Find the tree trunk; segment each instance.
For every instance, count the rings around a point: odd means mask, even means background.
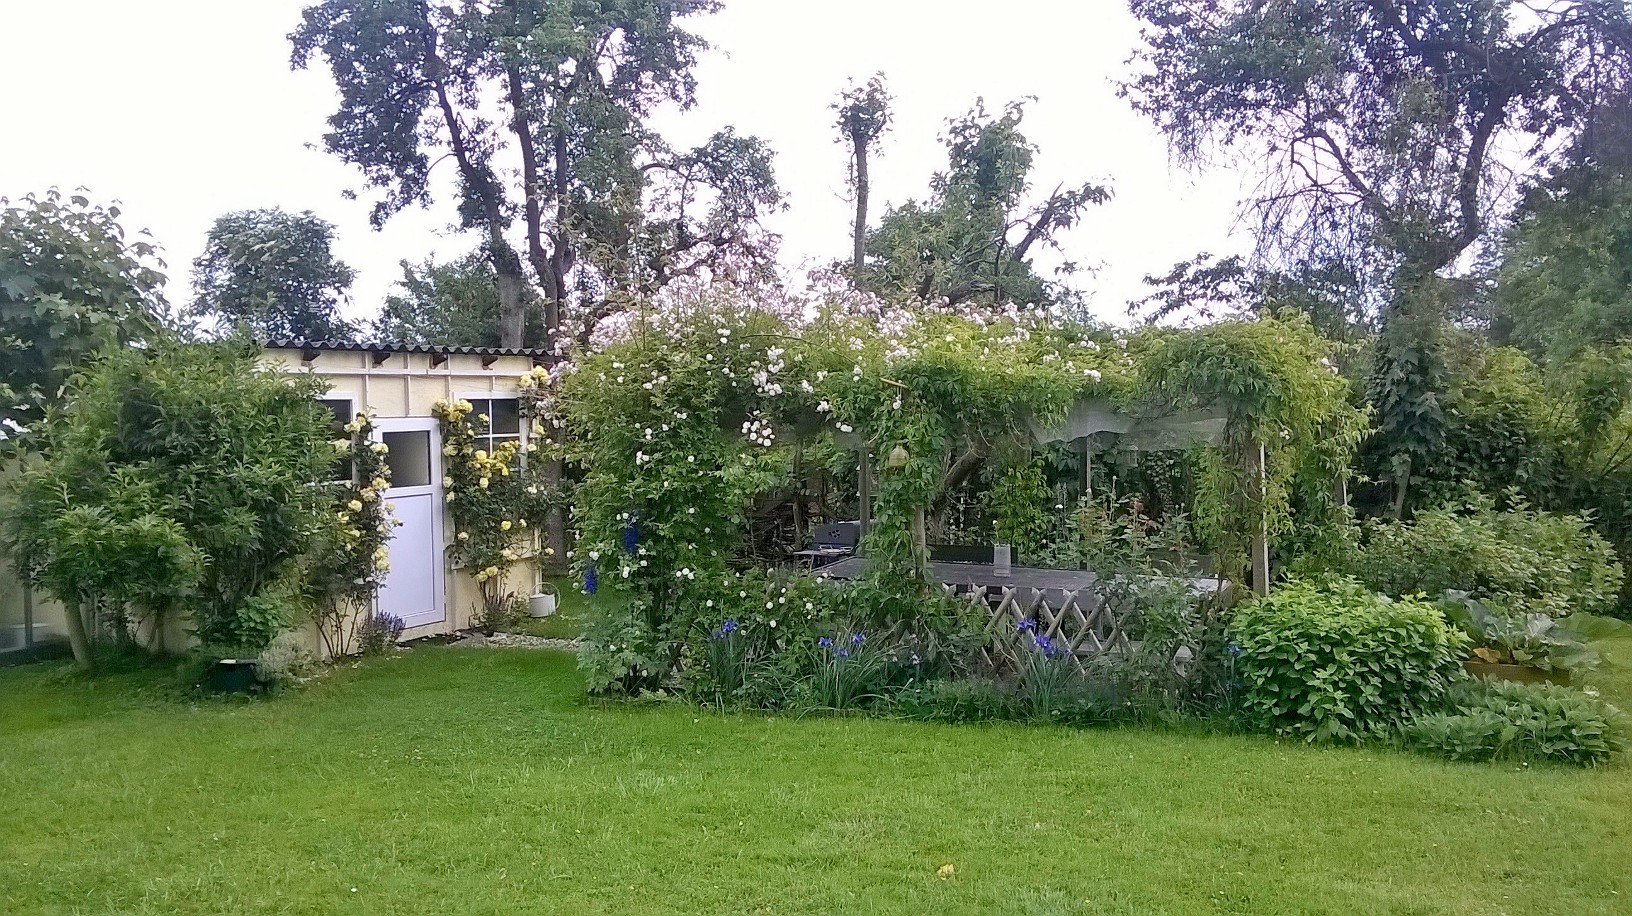
[[[495,229],[489,244],[503,247],[494,249],[493,258],[496,272],[500,311],[500,346],[517,348],[525,346],[525,279],[522,274],[519,259]]]
[[[867,143],[862,137],[854,137],[856,209],[853,233],[853,281],[858,290],[864,288],[863,274],[865,263],[865,237],[870,189]]]
[[[65,624],[70,645],[74,659],[79,668],[87,672],[95,670],[95,660],[85,626],[83,609],[79,603],[65,604]]]

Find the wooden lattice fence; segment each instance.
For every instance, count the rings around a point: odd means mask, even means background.
[[[999,667],[1031,648],[1027,643],[1037,635],[1044,636],[1070,656],[1080,668],[1094,659],[1108,655],[1129,655],[1135,647],[1128,634],[1129,609],[1115,610],[1093,588],[1065,589],[1042,589],[1020,586],[987,587],[943,585],[946,594],[956,600],[964,600],[988,613],[985,632],[989,643],[981,650],[984,662]],[[1023,630],[1019,626],[1026,620],[1035,621],[1035,629]]]

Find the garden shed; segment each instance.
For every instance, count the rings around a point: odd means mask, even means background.
[[[432,406],[440,402],[468,400],[477,423],[476,443],[491,452],[506,441],[525,445],[532,431],[523,419],[519,396],[522,375],[553,360],[541,349],[291,340],[272,340],[265,343],[263,361],[268,367],[291,373],[312,373],[330,384],[323,403],[334,413],[336,434],[361,413],[371,414],[374,440],[385,444],[390,483],[383,495],[398,523],[387,545],[390,564],[377,595],[377,610],[403,619],[406,638],[442,634],[465,628],[482,598],[475,578],[456,568],[450,552],[455,532],[447,509],[442,432]],[[532,582],[511,581],[511,588],[530,589]],[[351,472],[343,464],[336,467],[337,478]]]

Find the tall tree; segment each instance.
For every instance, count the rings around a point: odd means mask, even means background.
[[[400,263],[404,275],[398,282],[399,290],[388,295],[372,333],[379,339],[429,344],[500,347],[501,343],[501,314],[494,267],[483,253],[475,252],[448,263]],[[543,346],[544,342],[542,304],[530,289],[526,293],[526,316],[524,346]]]
[[[1513,203],[1506,183],[1493,180],[1507,165],[1494,151],[1507,148],[1527,163],[1546,162],[1588,125],[1597,106],[1632,80],[1632,33],[1624,3],[1608,0],[1130,0],[1131,11],[1145,23],[1137,59],[1146,69],[1122,86],[1135,107],[1154,119],[1181,158],[1197,163],[1218,150],[1263,163],[1262,182],[1250,204],[1258,218],[1260,254],[1289,261],[1335,259],[1386,271],[1392,293],[1385,306],[1370,388],[1382,435],[1393,450],[1396,511],[1405,511],[1412,468],[1432,459],[1444,434],[1441,358],[1434,352],[1447,306],[1457,299],[1439,274],[1454,265]]]
[[[323,340],[352,338],[357,330],[341,318],[338,310],[355,278],[355,271],[332,254],[335,226],[310,212],[292,213],[276,208],[232,212],[217,218],[208,233],[204,250],[193,262],[194,297],[187,314],[222,330],[241,328],[263,338]]]
[[[499,288],[502,342],[513,347],[523,342],[528,280],[542,292],[550,335],[586,333],[598,318],[676,277],[764,266],[775,239],[758,228],[758,216],[781,201],[771,173],[769,152],[759,141],[724,131],[692,151],[672,152],[646,124],[657,105],[691,106],[695,92],[694,63],[705,42],[681,26],[685,18],[717,9],[716,0],[599,0],[569,4],[532,0],[431,4],[422,0],[325,0],[305,9],[303,24],[291,35],[296,68],[322,55],[342,96],[324,145],[361,168],[368,184],[384,192],[373,214],[378,224],[409,204],[429,204],[432,166],[447,159],[458,168],[461,225],[482,231]],[[511,229],[519,229],[519,245],[510,244]]]
[[[850,146],[850,184],[855,197],[855,216],[853,224],[852,278],[859,288],[864,283],[865,247],[870,190],[869,157],[877,141],[887,130],[891,119],[890,98],[885,88],[882,74],[876,74],[864,84],[847,88],[832,107],[837,115],[836,126],[841,142]]]
[[[867,288],[888,297],[957,303],[973,301],[1049,304],[1070,297],[1062,283],[1045,280],[1036,271],[1031,260],[1039,246],[1059,248],[1059,233],[1076,224],[1087,207],[1110,199],[1109,188],[1090,183],[1074,187],[1058,186],[1040,201],[1029,200],[1036,149],[1020,131],[1024,103],[1011,103],[995,117],[979,101],[968,115],[950,121],[944,138],[949,160],[947,169],[932,177],[930,198],[924,204],[911,200],[886,212],[878,228],[867,234]],[[1059,272],[1070,273],[1077,265],[1066,261]]]
[[[1591,346],[1609,347],[1632,338],[1632,96],[1607,107],[1578,142],[1569,162],[1531,188],[1512,227],[1501,241],[1491,328],[1497,338],[1556,361],[1568,360]]]
[[[0,354],[0,394],[0,423],[10,434],[40,418],[46,406],[56,400],[67,377],[97,354],[122,344],[153,339],[161,332],[164,310],[162,260],[144,232],[134,239],[126,238],[117,206],[100,207],[81,194],[66,196],[54,189],[40,196],[28,195],[15,203],[0,197]]]

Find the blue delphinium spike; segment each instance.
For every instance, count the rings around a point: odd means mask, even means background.
[[[596,569],[593,565],[585,568],[584,579],[584,590],[587,594],[594,595],[598,589],[598,577]]]

